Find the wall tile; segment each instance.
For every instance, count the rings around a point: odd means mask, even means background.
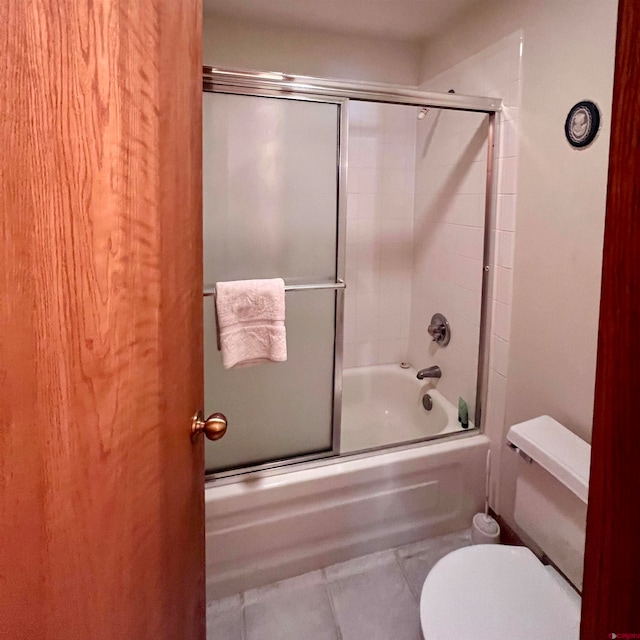
[[[489,370],[488,397],[484,420],[485,432],[491,443],[491,465],[489,494],[490,506],[499,513],[500,509],[499,493],[500,481],[500,453],[504,443],[504,423],[506,407],[506,395],[507,379],[493,369]]]
[[[357,295],[357,317],[372,317],[377,315],[379,308],[378,295],[375,293],[361,293]]]
[[[357,366],[357,342],[349,342],[345,340],[343,351],[343,368],[351,368]],[[346,328],[345,332],[346,335]]]
[[[406,360],[407,344],[406,338],[402,339],[396,340],[389,340],[383,339],[379,340],[378,364],[402,362]]]
[[[379,273],[373,269],[358,269],[356,276],[356,286],[358,292],[367,293],[379,291],[379,284],[380,282]]]
[[[373,244],[376,238],[377,230],[377,225],[375,219],[369,218],[361,218],[357,220],[357,243],[363,245],[369,246]]]
[[[494,299],[493,304],[492,330],[493,334],[501,338],[506,341],[508,341],[510,337],[511,313],[511,306],[495,300]]]
[[[358,334],[358,338],[360,342],[373,342],[377,340],[378,336],[378,319],[376,315],[357,315],[356,325]]]
[[[372,136],[367,136],[358,139],[359,147],[358,151],[359,155],[357,160],[358,164],[356,166],[367,168],[379,168],[383,166],[384,146],[382,142],[378,137]],[[349,150],[351,147],[351,141],[349,141]]]
[[[358,218],[358,202],[359,194],[353,193],[348,193],[347,198],[347,219],[351,220]]]
[[[500,132],[500,145],[499,154],[500,158],[514,157],[518,155],[518,147],[519,143],[518,132],[518,119],[512,119],[507,121],[503,122]]]
[[[381,203],[382,201],[382,216],[387,219],[413,219],[413,194],[404,193],[406,194],[382,194]]]
[[[484,227],[484,221],[485,199],[484,194],[459,194],[451,197],[444,207],[442,221],[454,224],[479,227]]]
[[[363,167],[356,169],[358,171],[357,184],[357,193],[373,194],[381,192],[380,175],[382,170],[378,168]]]
[[[484,195],[486,183],[486,162],[474,162],[472,164],[466,167],[462,165],[466,170],[463,178],[457,190],[457,194],[473,194]],[[451,175],[455,175],[455,172],[451,172]]]
[[[504,267],[509,269],[513,268],[514,250],[514,233],[509,231],[496,231],[496,262],[498,266]]]
[[[406,256],[406,248],[411,246],[413,237],[413,221],[411,218],[403,219],[389,219],[383,218],[380,222],[378,229],[379,231],[379,241],[383,244],[394,244],[403,246],[403,252]]]
[[[361,342],[355,343],[354,358],[354,362],[353,366],[359,367],[362,366],[369,366],[378,363],[379,343],[377,342]]]
[[[359,240],[358,232],[359,232],[358,220],[356,216],[352,218],[347,217],[346,230],[346,239],[347,245],[354,245],[358,244]]]
[[[436,277],[463,288],[479,293],[481,292],[483,271],[483,266],[481,261],[438,250],[434,250],[431,259],[430,267]]]
[[[498,444],[500,444],[503,436],[503,424],[506,399],[506,388],[507,382],[506,378],[500,374],[494,369],[490,369],[489,376],[489,390],[486,415],[485,426],[487,436]]]
[[[497,219],[496,223],[497,229],[505,231],[515,231],[516,223],[516,194],[501,194],[497,196],[497,208],[496,206]]]
[[[502,194],[515,194],[517,191],[517,157],[507,157],[499,159],[498,182],[498,191]]]
[[[508,87],[506,96],[503,98],[505,103],[509,107],[518,107],[520,103],[521,91],[521,81],[518,79],[510,82]]]
[[[401,314],[393,313],[391,314],[383,314],[378,317],[378,336],[391,340],[399,340],[406,339],[408,336],[409,326],[408,319]]]
[[[439,240],[438,246],[441,250],[458,255],[478,260],[482,259],[484,243],[484,230],[479,227],[475,227],[456,225],[445,223],[438,223],[434,232]]]
[[[512,291],[513,273],[512,269],[508,269],[503,267],[498,266],[495,268],[494,293],[494,299],[506,304],[511,304],[512,296]]]
[[[507,377],[508,349],[508,342],[494,335],[491,342],[491,354],[490,359],[491,367],[503,376]]]
[[[350,167],[347,206],[347,230],[346,273],[348,293],[345,299],[344,347],[344,366],[348,367],[406,360],[409,321],[412,260],[416,111],[414,107],[360,103],[352,110],[349,150]]]
[[[360,193],[355,196],[357,199],[357,215],[356,217],[364,219],[374,219],[378,217],[378,213],[381,208],[379,200],[376,196],[376,194]]]

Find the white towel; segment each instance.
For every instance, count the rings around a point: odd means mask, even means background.
[[[284,362],[287,358],[285,319],[285,302],[284,281],[278,278],[274,279],[222,282],[216,283],[216,307],[221,349],[224,368],[251,366],[265,362]]]

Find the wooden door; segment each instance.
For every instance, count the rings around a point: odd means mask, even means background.
[[[638,543],[640,528],[640,430],[640,73],[640,52],[638,34],[640,27],[640,4],[635,0],[620,0],[619,8],[609,173],[603,261],[603,269],[590,484],[587,523],[581,638],[585,640],[615,637],[640,637],[640,547]]]
[[[3,60],[0,70],[0,524],[0,637],[15,640],[202,640],[204,636],[203,445],[189,442],[190,417],[202,405],[201,298],[201,9],[199,0],[4,0],[0,4],[0,28]]]

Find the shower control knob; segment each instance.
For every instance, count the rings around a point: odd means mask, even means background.
[[[192,441],[195,441],[199,434],[203,432],[207,439],[214,441],[218,440],[224,436],[227,430],[227,418],[221,413],[213,413],[205,421],[203,411],[199,411],[192,417],[191,436]]]
[[[435,313],[432,317],[427,330],[433,341],[443,347],[447,346],[449,344],[451,337],[451,328],[445,316],[439,313]]]

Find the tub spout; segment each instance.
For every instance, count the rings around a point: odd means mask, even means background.
[[[417,378],[420,380],[427,378],[441,378],[442,373],[440,367],[436,365],[437,366],[432,366],[421,370],[417,372]]]

